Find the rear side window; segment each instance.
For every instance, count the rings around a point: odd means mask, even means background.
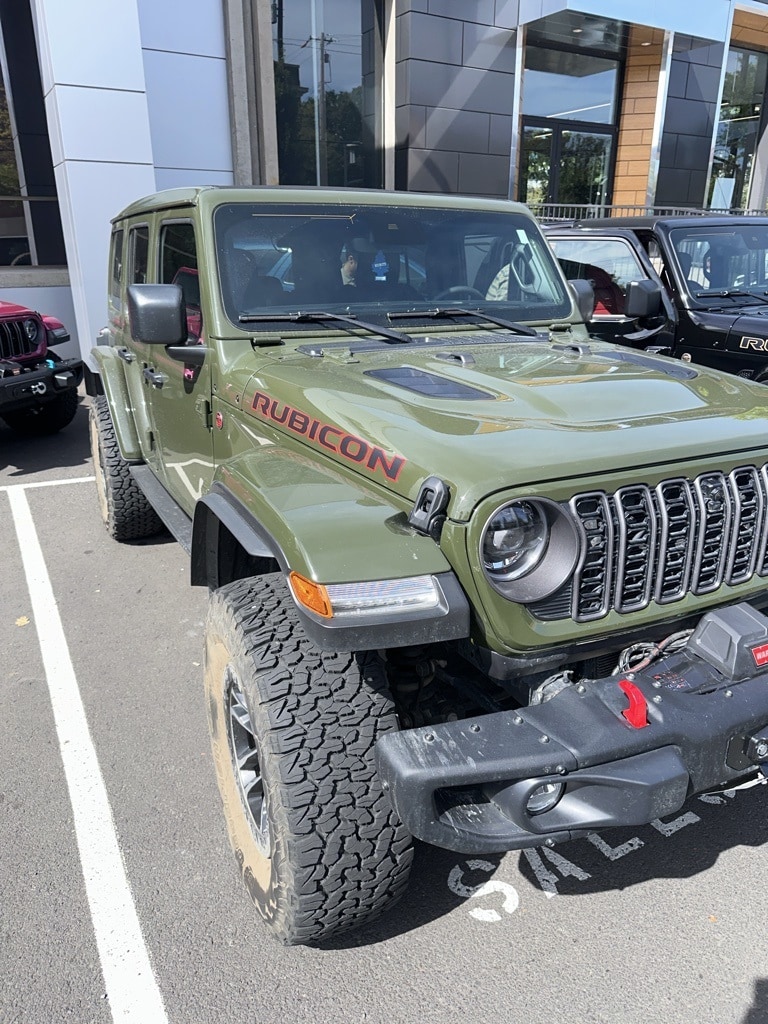
[[[108,292],[110,320],[114,320],[119,313],[121,306],[121,289],[123,278],[123,252],[124,230],[114,230],[111,238],[110,255],[110,271]]]

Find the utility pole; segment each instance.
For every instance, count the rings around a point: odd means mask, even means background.
[[[318,122],[319,154],[318,184],[327,185],[327,137],[325,92],[326,94],[326,65],[329,61],[329,56],[326,51],[326,44],[334,41],[332,37],[328,36],[323,32],[320,37],[319,44],[320,58],[318,92],[316,101],[318,105]]]
[[[311,42],[313,46],[313,61],[315,143],[316,185],[327,185],[327,140],[325,95],[326,91],[326,65],[329,61],[326,45],[335,41],[332,37],[321,32],[319,37],[316,33],[313,3],[312,12],[312,33],[302,46],[306,46]]]

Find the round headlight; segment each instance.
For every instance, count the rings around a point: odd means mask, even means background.
[[[36,320],[32,319],[26,319],[23,325],[27,337],[30,342],[35,342],[37,339],[39,331],[39,326]]]
[[[520,578],[538,565],[546,550],[549,537],[549,528],[545,512],[537,503],[530,501],[516,501],[499,509],[487,524],[482,542],[482,560],[485,571],[494,579],[509,581]]]

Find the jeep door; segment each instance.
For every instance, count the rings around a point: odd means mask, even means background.
[[[183,362],[171,357],[163,345],[146,346],[143,373],[146,383],[154,439],[159,452],[162,478],[168,490],[190,516],[197,500],[209,488],[213,474],[213,455],[211,421],[211,360]],[[163,284],[176,284],[181,288],[187,317],[187,347],[203,345],[206,334],[200,279],[198,273],[198,248],[194,225],[190,219],[176,217],[162,219],[157,226],[153,281]]]
[[[620,233],[605,233],[588,230],[561,231],[555,227],[547,230],[547,237],[568,279],[587,279],[592,285],[595,296],[594,314],[588,325],[590,334],[608,342],[624,344],[639,348],[649,345],[660,346],[672,345],[675,311],[658,276],[638,244],[633,244],[630,238]],[[625,314],[626,287],[632,282],[650,280],[659,285],[662,295],[662,308],[659,314],[639,321]]]
[[[127,313],[126,292],[129,284],[147,284],[150,258],[150,227],[147,221],[114,228],[111,241],[110,276],[108,292],[108,333],[122,363],[142,456],[156,474],[160,474],[159,453],[155,445],[147,383],[143,373],[148,347],[132,338]]]

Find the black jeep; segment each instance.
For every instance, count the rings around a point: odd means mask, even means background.
[[[610,340],[642,347],[654,346],[684,360],[732,372],[757,381],[768,381],[768,218],[729,216],[681,216],[592,219],[586,223],[550,226],[546,233],[568,276],[591,279],[597,300],[589,332]],[[631,316],[629,283],[641,280],[660,282],[663,288],[662,302],[644,317]]]

